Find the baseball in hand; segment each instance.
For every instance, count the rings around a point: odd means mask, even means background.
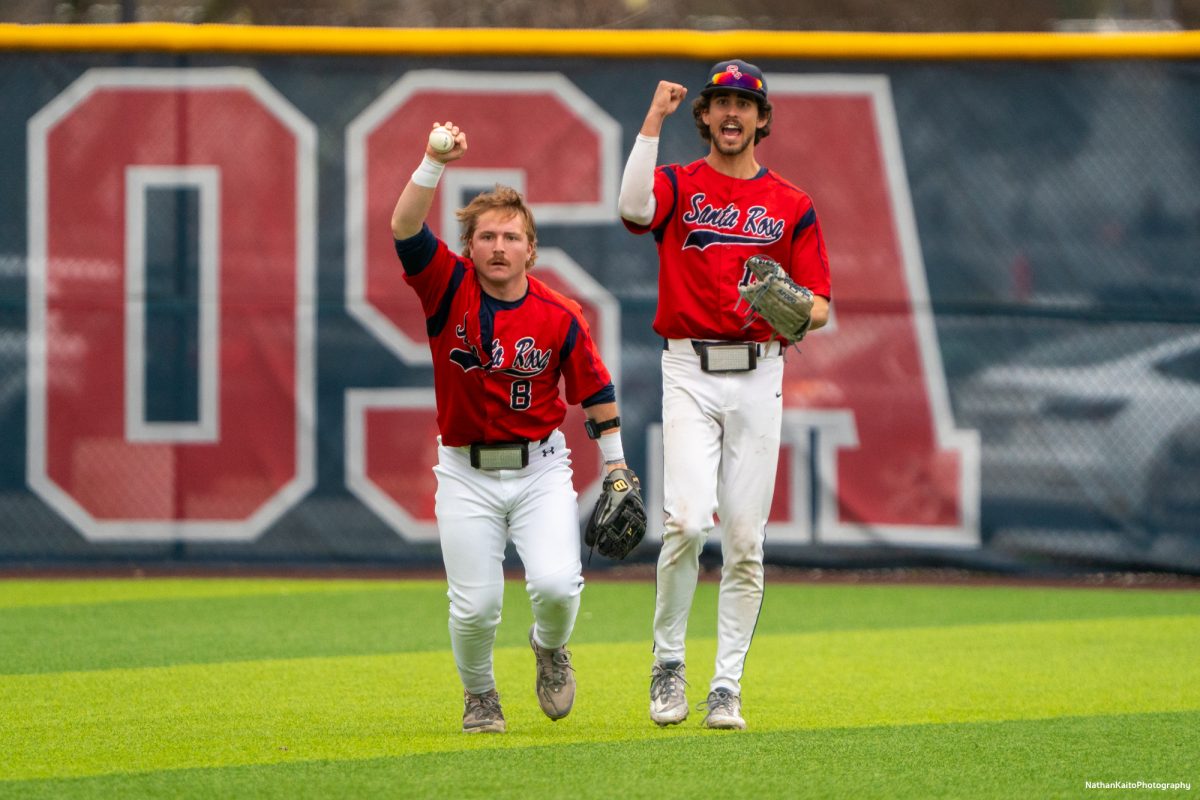
[[[450,130],[442,126],[433,129],[429,136],[429,145],[435,152],[442,153],[446,153],[453,149],[455,145],[455,140],[453,135]]]

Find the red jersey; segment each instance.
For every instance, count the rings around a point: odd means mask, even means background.
[[[560,426],[567,410],[559,389],[560,376],[564,380],[566,401],[575,405],[607,390],[597,401],[612,401],[611,378],[600,357],[578,304],[529,275],[527,295],[513,302],[497,300],[482,291],[472,262],[456,255],[426,227],[412,238],[395,242],[405,273],[405,280],[417,293],[424,311],[433,364],[439,430],[444,446],[542,440]]]
[[[660,253],[659,296],[654,331],[666,338],[769,341],[775,332],[760,318],[743,331],[745,303],[741,303],[737,287],[750,279],[744,261],[752,255],[766,255],[781,264],[797,283],[828,299],[831,295],[830,273],[824,241],[813,204],[806,193],[765,167],[752,179],[737,179],[720,174],[702,159],[686,166],[670,165],[657,167],[654,185],[656,212],[648,227],[624,221],[633,233],[653,232]]]

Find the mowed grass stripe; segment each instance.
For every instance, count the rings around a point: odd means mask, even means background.
[[[415,589],[395,585],[331,591],[178,598],[0,610],[0,640],[8,644],[0,653],[0,674],[11,674],[142,667],[244,660],[373,654],[443,649],[448,646],[447,603],[444,587]]]
[[[440,581],[258,581],[209,579],[71,582],[0,582],[0,675],[265,659],[362,655],[440,650],[448,647],[446,586]],[[1200,593],[972,587],[835,586],[769,583],[758,634],[834,630],[877,629],[1042,620],[1200,614]],[[654,598],[653,584],[593,581],[587,586],[573,643],[642,642],[650,637]],[[505,620],[497,639],[499,646],[522,646],[529,619],[528,601],[521,581],[506,584]],[[700,584],[688,630],[702,636],[715,632],[716,585]]]
[[[305,762],[156,772],[0,784],[0,792],[29,800],[126,797],[201,798],[461,797],[494,800],[548,796],[588,798],[734,797],[889,798],[947,798],[1078,797],[1086,793],[1084,782],[1122,780],[1196,781],[1194,758],[1200,712],[981,723],[963,723],[682,736],[676,730],[638,742],[581,743],[512,750],[489,748],[469,752],[431,753],[348,762]]]
[[[445,587],[440,581],[316,580],[295,579],[183,578],[142,578],[138,579],[69,579],[35,580],[18,579],[0,580],[0,609],[45,606],[81,605],[167,599],[197,599],[305,594],[320,594],[371,591],[404,591],[423,592],[435,587]]]
[[[662,731],[647,723],[645,698],[650,649],[644,644],[579,645],[574,649],[581,691],[575,712],[555,724],[541,716],[532,693],[532,657],[527,648],[507,647],[497,651],[497,676],[511,732],[504,737],[467,737],[458,732],[461,693],[448,652],[254,662],[0,677],[0,776],[10,780],[304,761],[355,760],[484,748],[508,749],[577,743],[651,740],[712,735],[698,727],[698,714],[681,729]],[[1200,687],[1194,679],[1194,654],[1200,651],[1200,617],[1184,616],[757,636],[744,690],[747,717],[756,732],[1199,710]],[[703,697],[714,652],[712,640],[698,640],[689,646],[693,703]]]

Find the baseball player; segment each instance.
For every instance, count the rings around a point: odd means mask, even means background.
[[[576,619],[582,590],[578,511],[568,450],[560,427],[566,412],[559,379],[564,383],[566,402],[584,406],[589,435],[597,440],[610,470],[625,466],[614,387],[578,305],[527,273],[536,259],[536,228],[530,210],[517,190],[501,186],[477,196],[461,211],[463,255],[457,255],[425,225],[443,168],[467,152],[467,134],[447,121],[454,142],[443,153],[430,144],[395,206],[390,223],[406,281],[418,294],[425,316],[433,363],[439,438],[435,508],[450,600],[449,628],[453,653],[464,688],[464,732],[504,732],[505,724],[493,672],[493,646],[502,608],[504,544],[510,536],[522,561],[534,619],[528,638],[536,657],[536,693],[542,711],[553,721],[568,715],[576,689],[567,644]]]
[[[687,94],[685,86],[662,80],[658,85],[624,171],[618,211],[632,233],[653,233],[659,252],[659,297],[654,329],[662,338],[665,526],[658,564],[649,714],[661,726],[683,722],[689,711],[685,690],[685,631],[698,577],[699,555],[718,517],[723,560],[718,605],[717,656],[703,723],[710,728],[745,729],[741,708],[741,676],[763,597],[763,542],[774,486],[781,432],[783,353],[789,343],[759,318],[747,327],[738,288],[750,280],[745,263],[750,256],[765,255],[781,264],[791,278],[814,293],[811,329],[822,327],[828,319],[830,278],[824,242],[813,205],[806,193],[756,161],[755,145],[769,134],[773,115],[762,71],[743,60],[729,60],[713,65],[692,111],[700,136],[710,145],[707,156],[690,164],[656,167],[659,136],[665,118],[676,110]]]

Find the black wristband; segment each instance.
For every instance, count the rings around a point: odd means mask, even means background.
[[[620,417],[617,416],[602,422],[596,422],[589,418],[585,418],[584,424],[588,437],[594,440],[599,438],[603,431],[620,427]]]

